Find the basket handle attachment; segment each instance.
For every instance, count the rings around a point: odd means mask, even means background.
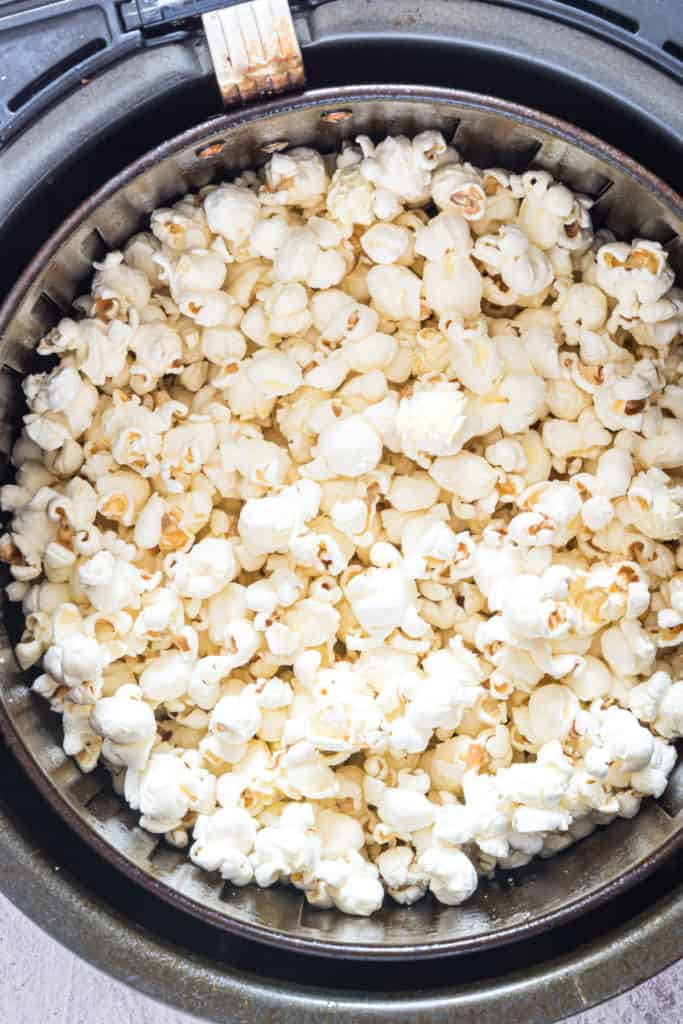
[[[229,106],[251,102],[264,96],[302,89],[305,83],[303,60],[289,5],[288,0],[250,0],[250,2],[238,3],[202,14],[202,21],[218,85],[224,105]]]

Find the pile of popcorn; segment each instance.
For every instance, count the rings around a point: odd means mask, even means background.
[[[2,488],[2,509],[12,517],[0,549],[13,574],[7,595],[22,605],[26,626],[16,653],[22,669],[43,664],[32,688],[63,716],[64,750],[89,772],[101,757],[144,828],[189,851],[192,862],[234,884],[290,882],[315,906],[368,916],[386,896],[409,905],[430,891],[445,904],[458,904],[474,893],[479,878],[553,854],[616,817],[634,816],[644,796],[662,794],[677,756],[672,741],[683,733],[683,479],[683,387],[680,382],[683,300],[661,245],[638,239],[628,245],[591,228],[590,202],[538,170],[519,174],[471,166],[435,131],[413,138],[358,139],[333,157],[296,147],[228,184],[210,185],[151,215],[150,227],[96,265],[91,291],[38,345],[55,367],[23,381],[29,412],[12,456],[16,480]]]

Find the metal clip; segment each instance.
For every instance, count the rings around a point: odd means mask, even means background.
[[[288,0],[253,0],[202,15],[203,24],[221,95],[226,106],[250,101],[271,93],[279,93],[304,87],[305,79],[302,56],[291,15]]]

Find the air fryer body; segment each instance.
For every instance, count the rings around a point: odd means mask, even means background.
[[[522,942],[406,966],[299,956],[295,946],[269,953],[246,937],[228,934],[185,913],[181,901],[169,907],[154,890],[124,876],[56,817],[5,748],[0,753],[7,777],[0,843],[9,863],[6,891],[36,919],[78,951],[154,995],[212,1019],[220,1019],[227,1001],[240,999],[246,1021],[270,1012],[273,1020],[319,1021],[332,1003],[354,1020],[441,1020],[451,1011],[486,1023],[504,1012],[510,1021],[551,1020],[626,987],[681,954],[673,926],[683,918],[683,902],[669,858],[647,879],[643,870],[626,898],[610,899],[535,937],[520,924]],[[300,10],[295,17],[310,88],[400,82],[471,91],[520,103],[570,121],[620,149],[677,189],[683,150],[683,88],[675,48],[664,49],[648,24],[633,32],[634,17],[620,10],[646,5],[621,3],[618,21],[603,21],[570,4],[495,4],[449,0],[387,4],[334,0]],[[52,231],[129,162],[218,113],[219,103],[207,50],[195,26],[186,22],[164,35],[149,35],[146,48],[118,46],[118,59],[82,76],[52,103],[29,89],[22,124],[9,124],[0,157],[0,234],[7,257],[0,268],[0,291],[7,291]],[[587,160],[583,165],[563,156],[560,139],[552,164],[567,183],[600,198],[605,216],[610,214],[609,174]],[[448,123],[471,146],[468,155],[485,163],[506,152],[502,140],[468,131],[467,117],[454,110]],[[667,243],[675,264],[683,257],[675,223],[656,208],[631,222]],[[643,828],[671,830],[680,805],[678,775],[662,806],[645,813]],[[492,882],[488,903],[523,905],[514,887],[525,885],[524,872]],[[568,885],[591,873],[591,846],[587,843],[566,854]],[[117,799],[77,777],[85,804],[94,800],[103,822],[110,819]],[[426,906],[418,917],[402,912],[408,946],[437,926]],[[185,883],[183,854],[155,846],[159,875],[178,871],[181,897]],[[73,289],[61,295],[58,287],[39,290],[37,316],[57,316]],[[634,835],[632,822],[614,825],[608,842],[627,857]],[[527,875],[542,902],[546,866],[538,864]],[[103,245],[117,242],[115,214],[99,231]],[[195,139],[197,148],[221,136],[224,126],[218,122]],[[405,120],[384,110],[382,130],[405,129]],[[517,146],[520,168],[536,157],[533,134],[529,150]],[[278,895],[283,921],[300,909]],[[6,452],[13,432],[7,415],[0,434]],[[58,724],[43,707],[44,728],[57,736]],[[26,351],[14,363],[18,375],[29,365]],[[330,132],[320,140],[331,148],[339,138]],[[23,347],[15,322],[10,342]],[[656,34],[672,32],[661,17]],[[31,861],[25,856],[28,848],[40,851]],[[324,933],[324,919],[313,925]]]

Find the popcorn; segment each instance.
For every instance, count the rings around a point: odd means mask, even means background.
[[[421,135],[411,141],[404,136],[386,138],[376,146],[366,137],[359,139],[364,158],[360,165],[361,174],[378,188],[384,189],[395,194],[402,202],[417,203],[423,202],[429,197],[430,171],[433,165],[421,149]],[[437,143],[429,142],[427,151],[434,145],[445,153],[445,144],[440,136]]]
[[[426,473],[416,473],[410,476],[400,476],[394,477],[388,494],[388,498],[392,505],[401,512],[413,512],[430,508],[437,502],[439,493],[439,481],[434,474],[432,466],[431,476],[435,476],[433,481]]]
[[[522,511],[513,518],[509,526],[509,535],[517,543],[530,546],[541,546],[550,545],[559,547],[567,543],[576,531],[578,520],[582,505],[581,499],[575,489],[567,482],[553,481],[532,486],[521,493],[517,502]]]
[[[463,259],[468,256],[472,248],[472,243],[470,231],[467,221],[460,215],[453,213],[441,213],[417,229],[415,236],[415,250],[417,254],[423,256],[428,260],[436,262],[443,260],[447,253],[452,253]]]
[[[469,165],[461,165],[455,162],[448,162],[445,166],[438,168],[432,178],[432,197],[437,206],[446,211],[459,214],[468,221],[477,221],[483,217],[486,209],[486,194],[478,179],[477,171]]]
[[[90,772],[96,767],[98,759],[102,751],[102,741],[92,730],[88,716],[90,708],[86,705],[65,701],[63,708],[63,748],[66,754],[74,757],[83,772]]]
[[[104,664],[100,647],[95,639],[77,631],[70,635],[64,636],[46,650],[43,661],[46,672],[58,684],[75,691],[70,698],[77,703],[89,703],[77,697],[85,693],[95,697],[99,695]]]
[[[433,806],[426,796],[407,788],[385,788],[381,795],[378,807],[378,812],[381,819],[389,829],[399,837],[407,836],[431,825],[434,819],[434,810]]]
[[[320,154],[308,147],[296,147],[284,153],[276,153],[266,166],[264,174],[264,183],[258,196],[265,206],[297,206],[305,209],[316,205],[324,193],[327,183],[327,177],[323,160]]]
[[[551,283],[553,278],[552,266],[542,250],[530,244],[524,232],[513,227],[507,228],[503,227],[500,232],[501,238],[500,248],[501,258],[498,267],[500,275],[505,285],[514,293],[523,297],[532,296],[545,291]]]
[[[91,558],[81,563],[78,569],[78,580],[84,594],[94,608],[105,614],[113,614],[124,608],[139,608],[142,594],[152,589],[159,581],[152,576],[147,575],[127,561],[115,558],[113,552],[106,550],[100,550]]]
[[[320,842],[312,831],[315,820],[315,814],[310,804],[287,804],[276,823],[268,825],[257,832],[253,850],[249,857],[257,884],[268,887],[281,879],[287,879],[294,875],[312,875],[320,860]]]
[[[191,682],[193,665],[193,657],[188,657],[185,653],[167,652],[154,659],[150,658],[140,676],[139,685],[145,699],[155,704],[176,700],[186,693]]]
[[[480,314],[480,306],[483,293],[483,287],[481,275],[469,257],[458,257],[453,252],[449,252],[439,261],[426,260],[423,272],[423,286],[425,302],[434,310],[437,315],[445,319],[455,316],[469,320],[477,318]]]
[[[346,167],[338,166],[333,176],[327,195],[326,207],[328,212],[334,220],[345,226],[360,225],[366,226],[372,223],[374,215],[374,202],[377,194],[370,183],[363,175],[359,166],[354,164]],[[395,215],[402,209],[397,198],[390,193],[384,193],[390,196],[389,213]]]
[[[246,547],[256,554],[266,554],[279,551],[286,552],[293,539],[303,532],[305,523],[317,515],[320,502],[320,486],[313,481],[301,480],[296,484],[281,491],[278,495],[250,500],[244,503],[239,518],[238,527],[240,535]]]
[[[183,758],[177,757],[172,753],[158,752],[153,754],[145,768],[141,771],[128,767],[125,777],[124,794],[131,807],[141,810],[141,826],[154,833],[166,833],[181,827],[184,818],[192,810],[209,814],[215,803],[215,779],[203,769],[194,767],[189,753]]]
[[[497,346],[490,336],[485,318],[478,317],[472,325],[467,326],[462,316],[449,311],[443,320],[449,345],[452,368],[458,380],[470,391],[478,395],[486,395],[502,377],[504,366]]]
[[[656,650],[655,645],[637,621],[621,623],[606,630],[601,636],[601,648],[603,656],[613,673],[620,676],[632,676],[649,672],[653,666]]]
[[[534,743],[540,746],[553,740],[562,740],[566,738],[571,729],[579,707],[579,702],[576,695],[569,687],[554,683],[538,687],[531,695],[527,709],[516,709],[514,720],[521,732]]]
[[[606,294],[625,302],[635,300],[645,303],[654,303],[666,293],[674,282],[674,272],[668,265],[665,252],[659,243],[636,239],[632,244],[620,243],[608,243],[598,250],[596,258],[596,280],[598,285]]]
[[[148,305],[151,295],[150,283],[145,273],[126,265],[121,253],[109,253],[101,263],[95,264],[96,270],[92,285],[92,294],[104,309],[105,315],[116,305],[122,313],[129,305],[142,310]]]
[[[683,426],[679,420],[670,418],[664,418],[653,435],[641,438],[636,437],[636,454],[641,463],[647,467],[663,469],[674,469],[680,466],[683,459]]]
[[[98,494],[97,511],[106,518],[129,527],[133,524],[145,505],[150,494],[150,487],[145,479],[132,470],[125,469],[104,474],[96,479],[95,486]]]
[[[159,208],[152,213],[150,220],[150,228],[154,237],[173,251],[180,251],[196,248],[204,248],[209,244],[211,236],[207,226],[204,214],[199,212],[193,205],[192,209],[182,200],[172,208]]]
[[[632,817],[645,796],[663,793],[683,730],[683,692],[676,649],[683,637],[683,486],[683,397],[675,344],[683,325],[683,298],[661,244],[593,234],[589,201],[537,169],[520,175],[466,164],[437,131],[414,137],[350,140],[335,157],[302,146],[274,154],[263,167],[152,212],[150,227],[96,265],[91,292],[37,346],[55,365],[23,381],[27,412],[10,460],[16,476],[0,492],[8,520],[0,551],[11,572],[6,596],[22,605],[25,626],[15,652],[21,668],[40,667],[32,689],[63,715],[64,749],[87,772],[102,759],[145,828],[189,849],[190,861],[236,885],[289,883],[313,906],[366,917],[379,909],[386,893],[406,907],[430,892],[444,904],[459,905],[497,865],[509,870],[561,850],[615,816]]]
[[[444,850],[433,847],[424,851],[418,859],[418,866],[425,874],[430,889],[439,901],[450,906],[458,905],[466,900],[475,892],[478,882],[477,873],[472,863],[464,853],[458,850]]]
[[[371,568],[354,576],[347,585],[346,593],[354,615],[363,630],[378,641],[382,641],[395,629],[403,629],[408,635],[419,636],[428,626],[420,619],[416,605],[417,593],[414,583],[405,577],[399,569],[379,569]]]
[[[256,387],[261,393],[270,398],[279,397],[293,393],[301,386],[302,380],[301,371],[294,361],[283,354],[275,351],[260,351],[245,366],[245,371],[250,383]]]
[[[259,214],[259,198],[250,190],[241,186],[226,184],[209,191],[204,200],[203,207],[209,229],[214,233],[221,236],[231,243],[239,245],[247,240],[256,224]]]
[[[253,879],[253,871],[247,855],[252,851],[256,834],[256,825],[247,811],[240,808],[220,808],[211,814],[199,816],[194,827],[194,842],[190,850],[191,861],[208,872],[218,871],[223,878],[235,885],[245,885]]]
[[[384,889],[377,876],[377,868],[365,860],[356,851],[350,851],[342,858],[321,861],[316,872],[323,885],[324,898],[314,896],[315,890],[306,892],[307,899],[315,905],[323,907],[333,905],[345,913],[360,916],[369,916],[381,907],[384,899]]]
[[[363,249],[372,262],[379,264],[392,264],[400,261],[409,251],[411,240],[410,232],[405,228],[396,225],[377,223],[361,236],[360,242]]]
[[[196,544],[189,552],[169,555],[165,563],[165,570],[171,585],[182,597],[191,598],[206,599],[217,593],[236,576],[237,566],[231,541],[220,538],[206,538]]]
[[[145,766],[156,737],[156,722],[152,708],[142,698],[142,693],[137,686],[125,685],[118,689],[113,696],[100,698],[90,714],[90,724],[95,733],[103,738],[102,755],[114,768],[130,767],[140,771]]]
[[[492,492],[497,480],[498,476],[485,459],[469,452],[461,452],[455,455],[436,458],[430,468],[429,473],[440,487],[454,494],[463,501],[472,502],[485,498]]]
[[[629,452],[618,448],[611,448],[600,455],[597,466],[596,478],[602,495],[609,499],[620,497],[626,494],[633,474],[633,460]]]
[[[683,487],[674,485],[667,473],[660,469],[654,468],[636,475],[627,492],[629,511],[628,519],[643,534],[657,540],[678,540],[683,533]]]
[[[562,298],[558,318],[566,338],[570,342],[582,341],[584,332],[592,332],[599,331],[604,325],[607,318],[608,309],[606,297],[598,287],[588,284],[572,284]]]
[[[659,734],[669,739],[677,738],[680,734],[683,723],[683,686],[680,682],[676,682],[667,689],[663,696],[659,705],[657,717],[654,723],[654,727]]]
[[[342,476],[354,478],[364,475],[375,469],[381,459],[382,451],[382,442],[378,433],[363,415],[353,415],[332,423],[320,433],[315,449],[316,461],[320,466],[320,473],[330,477]]]
[[[367,275],[367,285],[371,299],[381,315],[390,320],[419,320],[421,311],[420,304],[420,293],[421,285],[420,278],[406,267],[391,265],[379,265],[371,268]]]
[[[457,454],[469,436],[469,425],[467,417],[467,398],[456,383],[438,382],[432,385],[428,384],[416,385],[412,395],[401,399],[396,420],[396,430],[401,451],[422,465],[426,456],[447,456]]]
[[[245,755],[247,742],[258,732],[261,722],[261,712],[255,691],[242,691],[242,693],[223,697],[213,709],[209,723],[209,732],[214,736],[223,759],[235,763]]]
[[[671,676],[665,672],[655,672],[651,678],[645,682],[635,686],[629,691],[628,698],[629,709],[641,721],[649,723],[653,722],[658,718],[662,704],[672,685]],[[676,702],[676,697],[669,701],[669,706],[675,708]]]
[[[502,407],[499,422],[504,432],[512,434],[523,433],[544,415],[546,407],[546,389],[544,383],[538,376],[531,374],[509,374],[503,380],[498,389],[498,394],[505,403]]]

